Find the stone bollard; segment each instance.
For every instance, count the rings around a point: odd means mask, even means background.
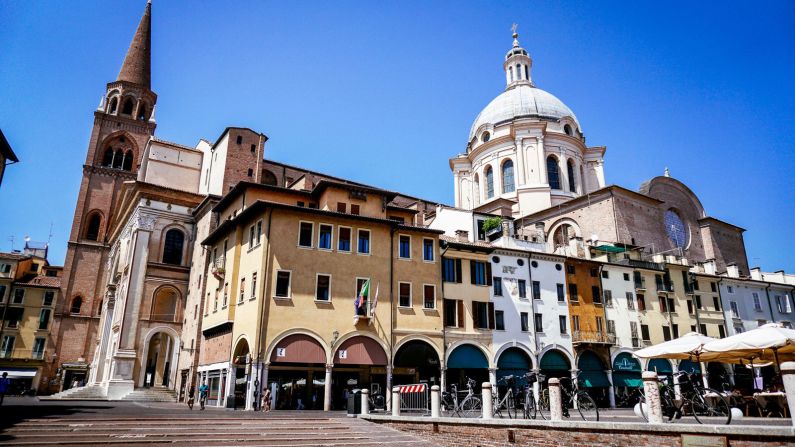
[[[392,390],[392,416],[400,416],[400,388],[396,386]]]
[[[795,362],[789,361],[780,364],[780,371],[786,395],[789,412],[793,426],[795,426],[795,400]]]
[[[368,415],[369,413],[369,390],[365,388],[361,390],[361,414],[364,415]]]
[[[550,417],[551,421],[561,421],[563,416],[561,399],[560,380],[557,378],[551,378],[549,381],[549,395]]]
[[[646,409],[645,413],[649,423],[654,424],[662,424],[663,420],[661,403],[659,387],[657,377],[657,373],[652,371],[643,371],[642,376],[644,390]]]
[[[493,419],[493,411],[492,388],[492,384],[489,382],[482,382],[482,419]]]
[[[440,417],[440,387],[437,385],[433,385],[431,388],[431,417],[436,418]]]

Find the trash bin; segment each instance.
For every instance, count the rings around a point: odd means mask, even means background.
[[[351,417],[358,414],[361,414],[361,394],[362,394],[360,389],[355,389],[348,394],[347,411],[347,415]]]

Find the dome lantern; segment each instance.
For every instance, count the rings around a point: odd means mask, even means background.
[[[513,45],[505,57],[505,61],[503,65],[506,75],[507,90],[518,85],[528,85],[533,86],[531,74],[532,60],[527,51],[521,47],[518,41],[517,25],[513,24],[512,29]]]

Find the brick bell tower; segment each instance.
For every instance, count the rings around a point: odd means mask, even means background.
[[[117,79],[107,84],[106,92],[94,114],[94,120],[85,163],[82,168],[82,178],[66,255],[62,285],[62,299],[56,310],[56,358],[51,365],[62,368],[61,383],[64,390],[71,387],[74,382],[87,382],[89,365],[94,354],[97,327],[102,306],[108,250],[108,232],[116,219],[111,213],[123,182],[136,179],[145,145],[155,131],[154,109],[157,97],[151,89],[151,0],[147,5],[125,57]]]

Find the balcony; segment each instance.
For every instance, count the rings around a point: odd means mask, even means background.
[[[212,266],[211,272],[216,278],[220,280],[224,278],[225,274],[225,256],[219,256],[215,261]]]
[[[641,290],[645,291],[646,289],[646,284],[645,279],[640,279],[639,281],[637,277],[636,279],[635,277],[634,284],[636,290]]]
[[[609,334],[605,332],[600,332],[580,331],[578,330],[573,332],[572,337],[573,344],[607,344],[612,345],[616,343],[616,336],[613,334]]]
[[[631,259],[622,259],[616,261],[616,263],[633,267],[645,269],[650,270],[656,270],[660,271],[664,270],[664,264],[653,262]]]

